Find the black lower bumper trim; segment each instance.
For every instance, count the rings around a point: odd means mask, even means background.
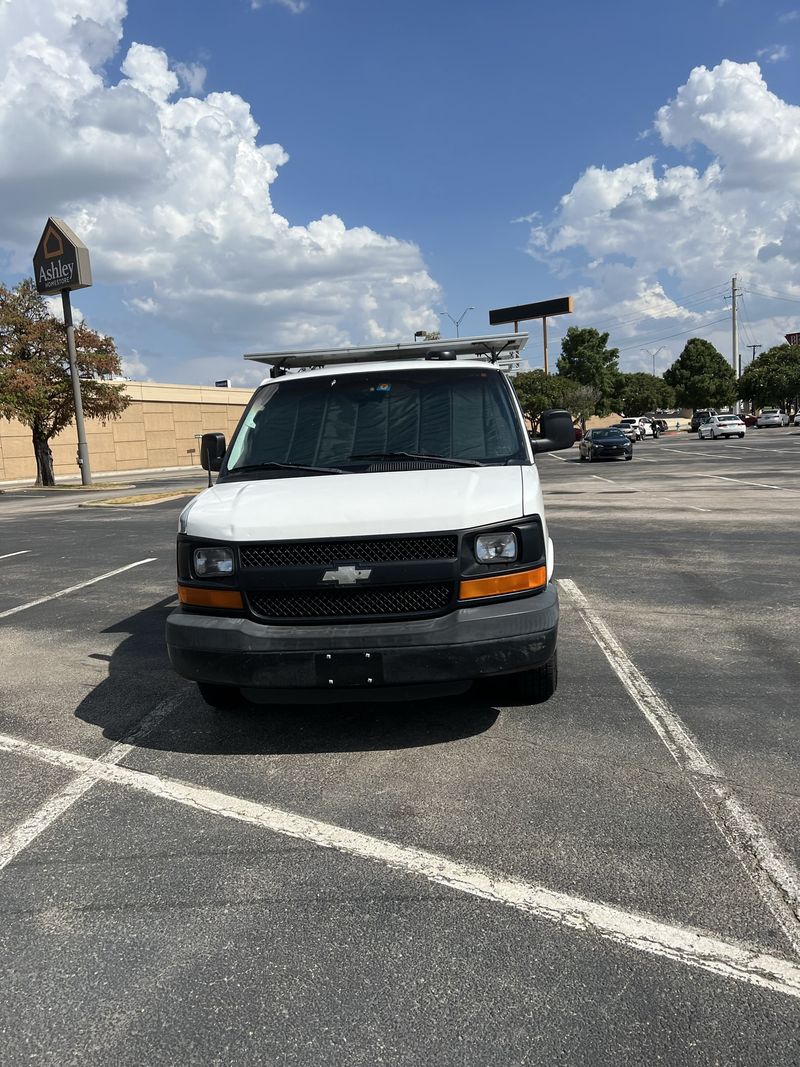
[[[286,652],[212,651],[169,647],[170,660],[178,674],[195,681],[256,689],[319,689],[325,685],[330,692],[363,689],[469,681],[498,674],[512,673],[540,666],[551,658],[556,648],[557,628],[546,631],[470,645],[431,645],[375,649],[371,654],[372,668],[361,651],[355,661],[342,662],[342,651],[333,652],[331,661],[325,661],[326,652],[318,651]],[[325,662],[332,664],[330,672],[326,673]]]

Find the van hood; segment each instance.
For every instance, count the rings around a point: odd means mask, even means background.
[[[180,530],[191,536],[235,541],[302,539],[419,533],[463,529],[519,519],[524,515],[522,467],[450,468],[438,470],[303,476],[219,483],[203,492],[190,503],[181,515]],[[526,469],[535,479],[537,473],[533,467]]]

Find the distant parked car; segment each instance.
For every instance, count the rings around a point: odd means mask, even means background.
[[[740,416],[746,427],[755,427],[757,424],[757,415],[750,413]]]
[[[635,440],[641,440],[646,434],[646,432],[643,420],[639,418],[627,417],[622,419],[619,423],[615,424],[615,428],[623,429],[623,431],[627,428],[633,429],[635,433]]]
[[[633,444],[626,434],[614,427],[588,430],[579,446],[579,458],[591,460],[606,458],[623,458],[630,461],[633,457]]]
[[[574,425],[575,441],[578,442],[582,440],[584,435],[583,434],[583,428],[579,425]]]
[[[698,429],[698,435],[700,439],[708,438],[715,439],[721,437],[729,438],[733,436],[744,438],[746,430],[743,420],[735,415],[715,415],[703,422]]]
[[[795,413],[793,420],[793,425],[798,426],[800,426],[800,411],[799,411]]]
[[[788,426],[789,422],[788,414],[784,411],[778,409],[770,408],[763,410],[758,416],[756,426],[760,428]]]
[[[636,424],[636,420],[632,419],[624,419],[619,423],[614,423],[614,425],[609,427],[609,430],[618,430],[625,435],[630,442],[638,441],[642,441],[642,431]]]
[[[693,413],[691,418],[690,429],[691,432],[697,432],[701,424],[711,417],[717,415],[716,409],[710,408],[708,409],[696,409]]]
[[[668,429],[668,424],[666,420],[659,418],[654,418],[651,420],[655,428],[656,426],[659,433],[665,433]]]

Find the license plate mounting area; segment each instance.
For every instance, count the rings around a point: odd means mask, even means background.
[[[380,653],[368,652],[340,652],[318,653],[315,658],[316,677],[318,686],[328,689],[339,688],[371,687],[381,685],[383,681],[382,658]]]

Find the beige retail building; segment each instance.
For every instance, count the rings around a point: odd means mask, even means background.
[[[127,471],[199,466],[199,442],[196,436],[205,432],[219,431],[230,437],[253,390],[149,383],[127,382],[124,387],[132,402],[119,419],[103,423],[95,419],[86,419],[86,435],[93,474]],[[0,482],[33,481],[37,475],[30,429],[17,421],[0,418]],[[74,423],[50,441],[56,479],[79,478],[80,474],[77,464],[77,434]]]

